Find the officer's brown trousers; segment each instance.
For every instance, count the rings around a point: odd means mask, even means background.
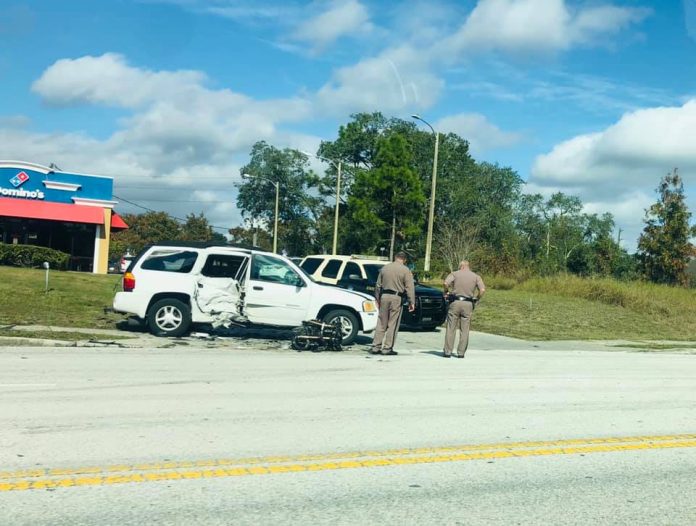
[[[373,340],[373,351],[386,353],[392,350],[394,345],[402,313],[402,299],[400,296],[391,294],[382,294],[380,302],[378,321]]]
[[[455,301],[450,304],[447,317],[447,326],[445,339],[444,354],[451,355],[454,347],[454,342],[457,330],[461,331],[457,351],[458,355],[463,356],[467,350],[471,317],[473,312],[473,304],[469,301]]]

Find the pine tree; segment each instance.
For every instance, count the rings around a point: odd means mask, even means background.
[[[693,250],[689,237],[696,235],[696,227],[689,227],[691,214],[686,206],[683,183],[676,169],[672,173],[665,176],[661,181],[657,189],[659,200],[646,211],[645,226],[638,243],[638,254],[642,273],[650,281],[675,285],[687,285],[689,280],[687,270],[690,256]]]
[[[373,243],[388,239],[390,260],[396,250],[397,236],[402,243],[408,238],[419,234],[424,217],[423,210],[425,198],[419,176],[410,168],[411,154],[407,142],[401,135],[394,133],[379,140],[377,153],[373,170],[359,173],[353,185],[348,204],[352,211],[352,217],[363,239]]]

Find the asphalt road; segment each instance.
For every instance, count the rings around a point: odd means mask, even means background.
[[[412,333],[402,335],[402,355],[375,359],[356,349],[342,353],[296,353],[264,341],[210,343],[179,345],[169,349],[57,348],[0,348],[0,525],[244,524],[696,524],[696,354],[595,351],[580,344],[535,348],[511,341],[475,338],[466,360],[444,359],[437,355],[441,334]]]

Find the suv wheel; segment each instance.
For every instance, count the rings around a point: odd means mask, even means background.
[[[322,320],[326,323],[331,323],[337,320],[340,322],[341,331],[343,336],[342,345],[350,345],[355,339],[359,330],[359,322],[356,316],[351,311],[340,309],[329,311]]]
[[[187,332],[191,324],[191,312],[189,306],[177,299],[171,298],[166,298],[156,302],[150,309],[147,316],[147,322],[151,333],[156,336],[163,336],[176,337],[181,336]]]

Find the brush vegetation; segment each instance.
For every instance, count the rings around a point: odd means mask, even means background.
[[[532,340],[665,340],[696,341],[696,290],[634,281],[624,282],[608,278],[581,278],[570,274],[527,279],[503,276],[484,277],[488,290],[484,299],[477,307],[472,324],[473,330]]]

